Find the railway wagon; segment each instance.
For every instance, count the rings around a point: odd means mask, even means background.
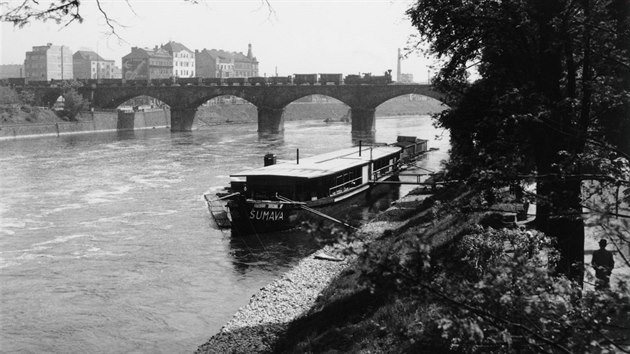
[[[231,86],[245,85],[247,83],[247,79],[244,77],[230,77],[224,79],[224,83]]]
[[[293,83],[293,79],[292,76],[274,76],[268,78],[268,82],[272,85],[289,85]]]
[[[265,86],[268,84],[268,79],[265,77],[249,77],[248,80],[249,84],[253,86],[258,86],[256,85]]]
[[[22,77],[18,78],[8,78],[7,81],[9,85],[10,86],[24,86],[26,83],[26,78]]]
[[[101,86],[110,87],[119,87],[123,85],[123,80],[121,79],[98,79],[97,81],[97,85]]]
[[[202,79],[203,78],[197,77],[186,77],[188,78],[178,77],[180,78],[176,78],[176,83],[183,86],[196,86],[201,85]]]
[[[360,84],[362,83],[362,79],[360,75],[352,74],[350,74],[346,76],[344,80],[344,83],[350,85]]]
[[[45,80],[30,80],[30,79],[26,81],[26,84],[30,86],[38,86],[36,87],[50,86],[50,82]]]
[[[170,86],[174,85],[174,79],[172,78],[164,78],[162,79],[153,79],[149,80],[148,85],[155,86]]]
[[[123,83],[122,81],[123,86],[149,86],[150,81],[146,79],[130,79],[132,80],[123,79]]]
[[[319,76],[319,81],[321,85],[327,85],[331,84],[335,85],[339,85],[342,83],[343,79],[343,75],[340,73],[333,73],[335,74],[327,73],[320,73]]]
[[[202,78],[201,83],[202,85],[211,86],[219,86],[224,84],[224,79],[222,78],[217,78]]]
[[[72,80],[66,80],[54,79],[50,79],[50,80],[46,86],[55,87],[65,87],[63,86],[70,87],[72,84]],[[41,81],[41,83],[45,82],[46,81]]]
[[[296,85],[303,85],[307,84],[309,85],[313,85],[317,82],[318,74],[294,74],[294,78],[293,83]]]

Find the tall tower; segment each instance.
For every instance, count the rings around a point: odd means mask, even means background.
[[[401,81],[401,58],[402,60],[401,52],[400,48],[398,48],[397,65],[397,77],[396,81],[399,82]]]

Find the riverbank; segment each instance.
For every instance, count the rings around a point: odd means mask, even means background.
[[[196,354],[218,353],[318,352],[332,350],[343,352],[402,352],[433,351],[431,346],[439,343],[440,334],[431,329],[413,328],[440,321],[442,308],[438,301],[431,302],[428,308],[418,304],[413,296],[395,295],[395,282],[375,293],[358,279],[370,273],[385,282],[388,277],[381,268],[373,269],[356,263],[357,258],[339,251],[350,247],[354,256],[369,248],[372,256],[402,272],[414,274],[418,269],[407,269],[405,265],[411,262],[413,252],[403,251],[416,241],[435,252],[430,259],[447,268],[458,239],[492,220],[481,214],[461,214],[455,210],[441,211],[439,216],[435,215],[439,204],[454,200],[470,198],[470,193],[454,190],[434,198],[410,194],[393,203],[391,207],[364,226],[353,237],[353,244],[339,244],[327,247],[302,260],[298,265],[253,296],[248,305],[240,309],[220,331],[197,349]],[[630,271],[623,254],[614,253],[616,265],[610,283],[615,291],[622,291],[616,283],[630,280]],[[596,227],[587,225],[585,259],[587,266],[600,234],[595,231]],[[537,244],[536,231],[503,231]],[[586,268],[584,297],[591,297],[593,289],[591,266]],[[408,331],[423,331],[424,335]]]
[[[9,139],[54,136],[58,137],[62,135],[115,131],[150,129],[170,127],[170,110],[157,109],[137,112],[126,112],[114,110],[84,112],[78,115],[76,120],[70,121],[51,117],[50,112],[45,109],[37,108],[27,120],[15,124],[24,117],[10,120],[3,119],[4,124],[0,124],[0,140]]]
[[[301,315],[312,309],[321,293],[328,287],[330,283],[352,264],[356,257],[344,255],[344,250],[351,245],[345,244],[337,244],[332,246],[327,246],[302,260],[292,269],[251,297],[250,302],[236,313],[229,322],[222,327],[220,331],[197,349],[196,354],[225,353],[260,353],[271,352],[280,338],[284,335],[290,323]],[[400,219],[401,215],[410,216],[410,212],[414,213],[427,196],[410,194],[397,201],[388,209],[370,222],[362,226],[356,233],[358,239],[352,247],[359,247],[377,238],[386,232],[391,232],[402,229],[414,222],[414,217]]]

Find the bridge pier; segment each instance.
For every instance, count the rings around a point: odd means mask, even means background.
[[[191,131],[197,109],[195,108],[183,108],[171,107],[171,132],[187,131]]]
[[[285,108],[258,107],[258,133],[279,133],[284,131],[284,120],[283,115]]]
[[[375,131],[375,108],[351,107],[351,117],[352,131],[353,135],[368,134],[373,134]]]

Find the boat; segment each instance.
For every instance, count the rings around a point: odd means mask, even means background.
[[[225,211],[229,212],[230,227],[242,233],[260,233],[284,230],[293,228],[303,221],[314,218],[321,218],[350,227],[347,223],[334,217],[332,211],[347,201],[373,189],[381,182],[395,178],[403,165],[427,151],[426,140],[405,137],[392,144],[377,144],[348,148],[301,159],[297,157],[295,161],[278,163],[274,154],[265,155],[263,167],[243,171],[231,174],[229,187],[212,198],[205,196],[211,214],[216,218],[215,213],[223,215],[223,211],[217,211],[217,201],[224,201]]]

